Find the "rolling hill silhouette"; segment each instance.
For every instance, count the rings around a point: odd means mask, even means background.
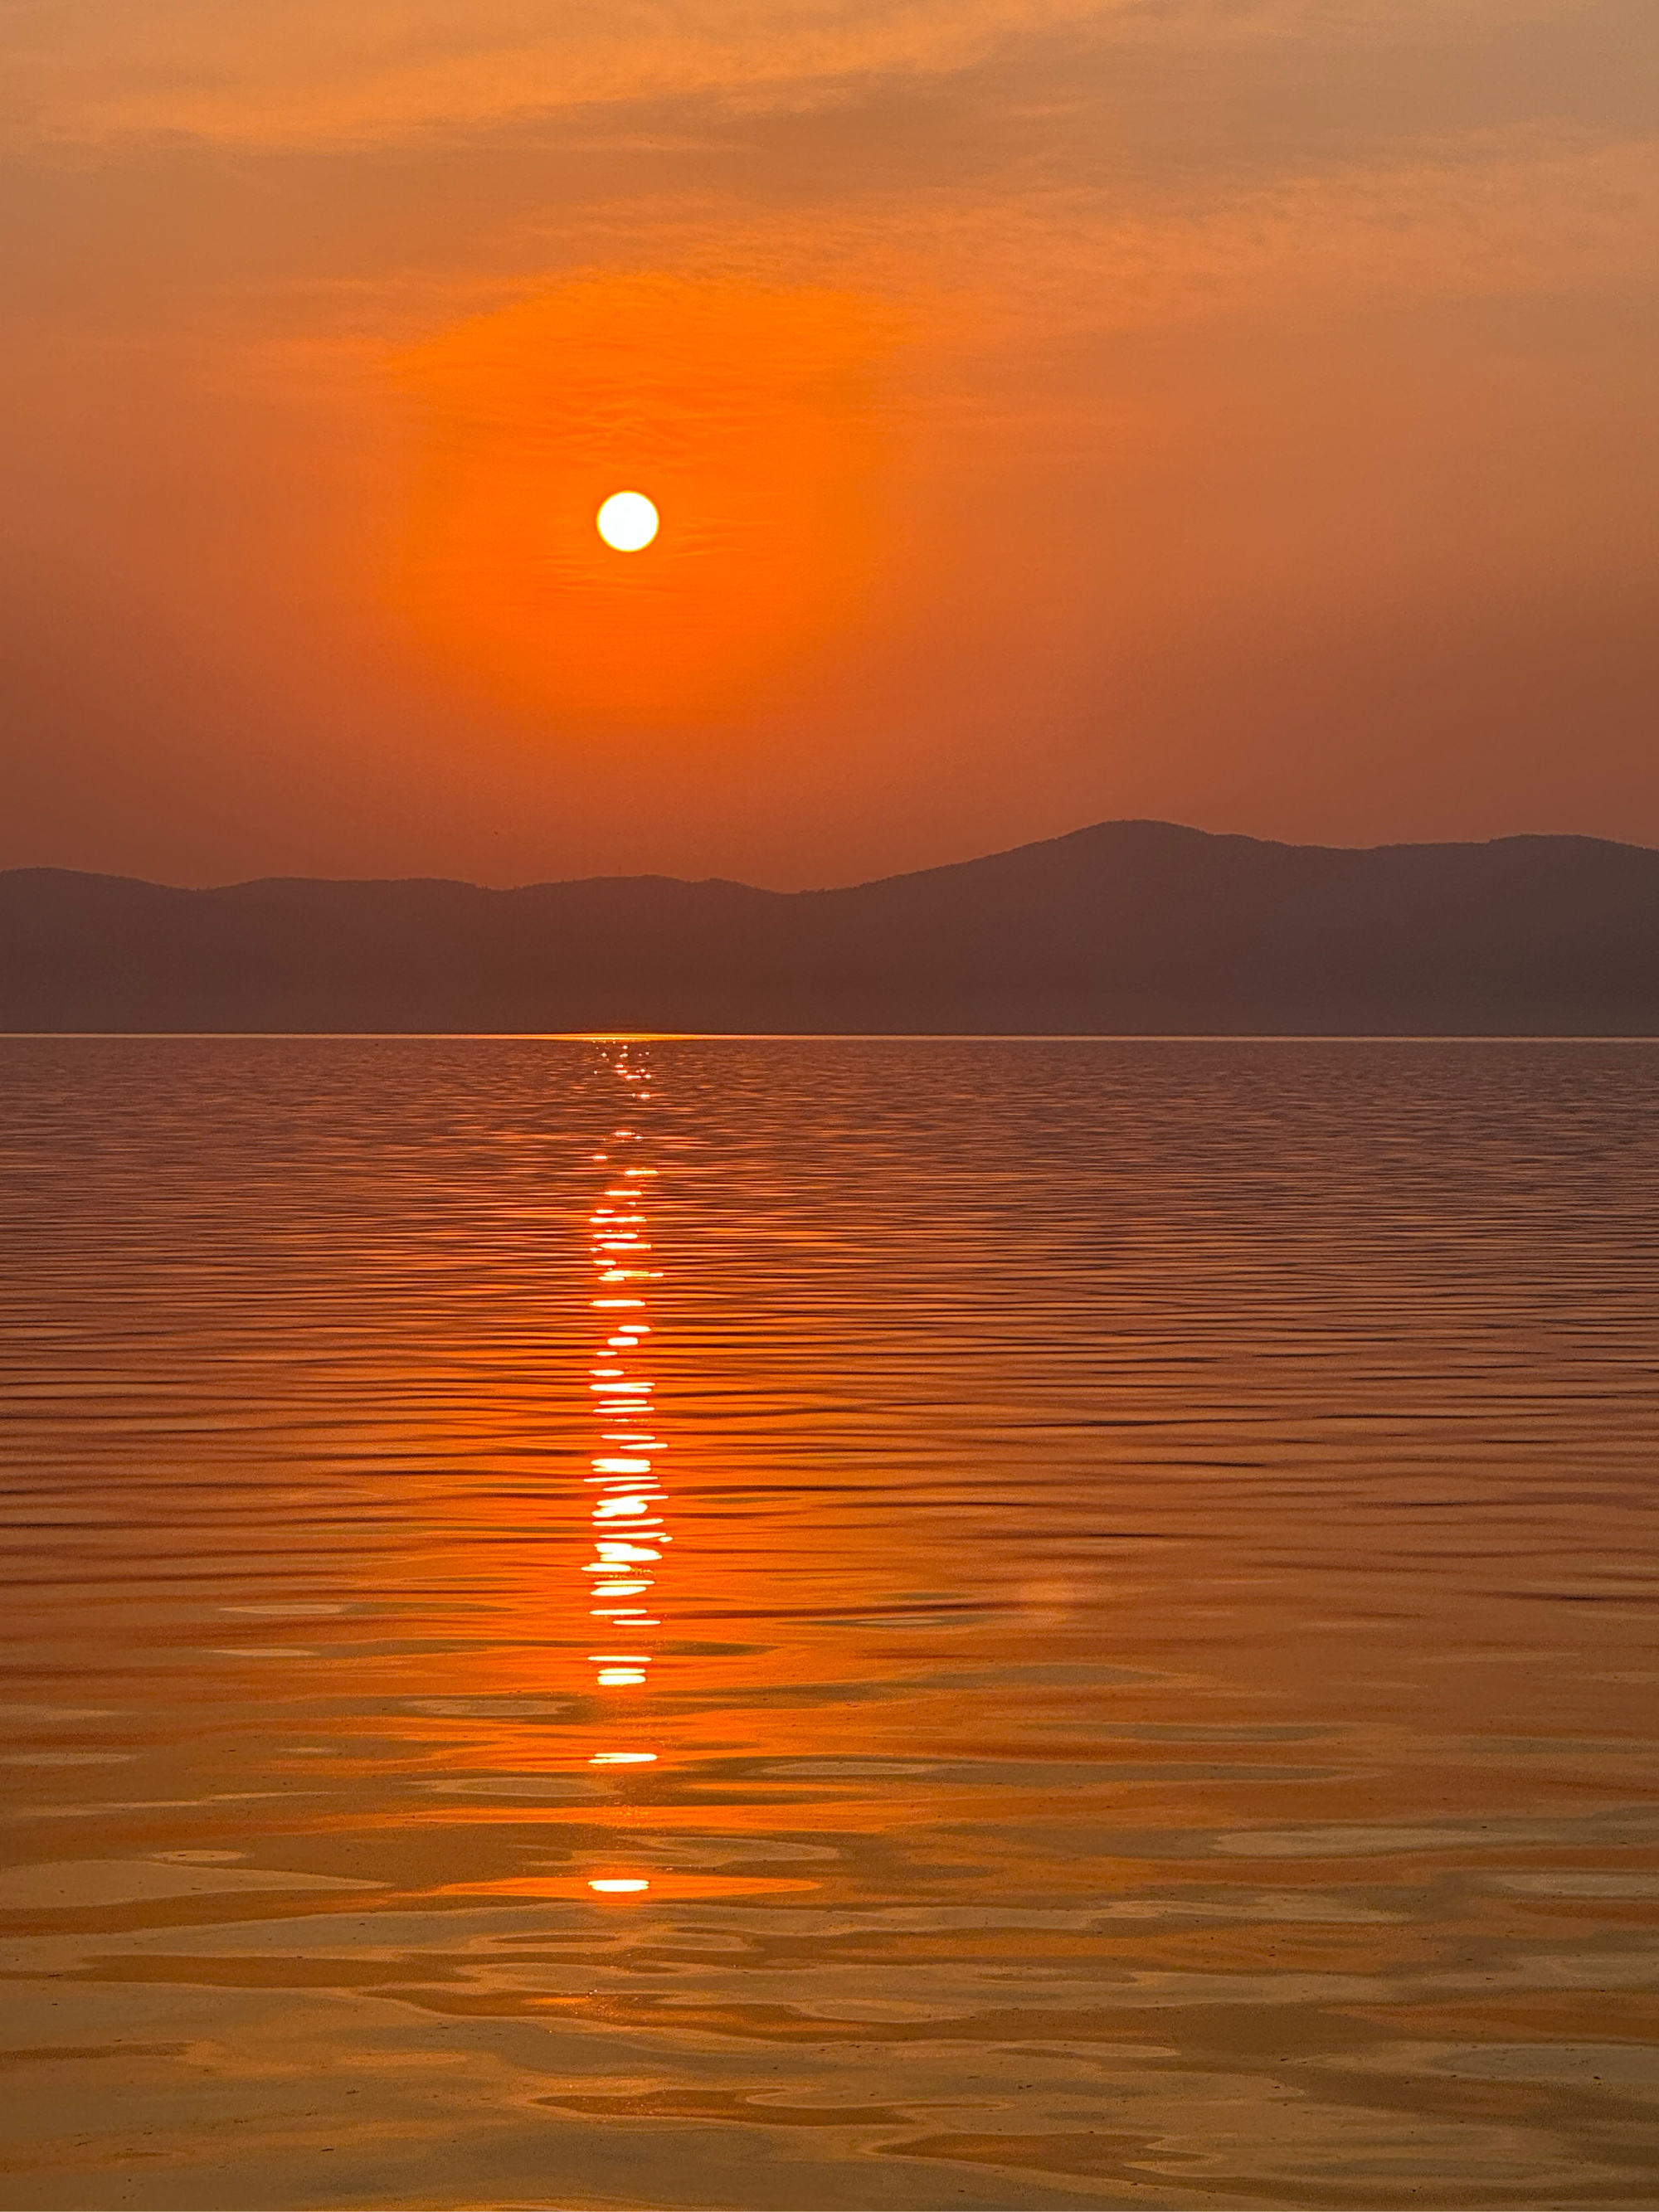
[[[834,890],[775,893],[723,881],[615,877],[493,890],[441,879],[351,882],[280,878],[204,890],[46,868],[0,872],[0,1027],[11,1030],[542,1031],[622,1029],[781,1032],[1659,1033],[1659,852],[1589,838],[1556,836],[1358,849],[1291,846],[1148,822],[1117,822],[981,859]]]

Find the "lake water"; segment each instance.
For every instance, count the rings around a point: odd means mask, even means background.
[[[4,1437],[3,2204],[12,2207],[962,2208],[1651,2204],[1659,2200],[1659,1045],[1489,1042],[11,1038],[0,1046]]]

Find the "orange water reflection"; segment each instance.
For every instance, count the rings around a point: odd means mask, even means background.
[[[607,1694],[644,1690],[656,1656],[653,1638],[661,1624],[651,1604],[658,1571],[672,1536],[665,1526],[665,1496],[655,1470],[664,1446],[655,1425],[653,1378],[649,1371],[650,1289],[662,1276],[648,1263],[652,1254],[646,1198],[658,1170],[648,1161],[649,1139],[636,1109],[653,1097],[639,1047],[619,1042],[605,1053],[605,1066],[623,1091],[624,1119],[613,1127],[592,1161],[605,1170],[605,1185],[589,1217],[591,1257],[595,1278],[593,1350],[588,1386],[599,1449],[591,1458],[592,1555],[583,1566],[599,1648],[587,1654],[596,1690]],[[655,1764],[659,1753],[639,1741],[626,1741],[591,1754],[592,1766],[622,1767]],[[644,1876],[617,1874],[589,1878],[586,1887],[599,1895],[634,1896],[651,1887]],[[629,1735],[631,1713],[617,1713],[619,1732]]]
[[[1653,1304],[1655,1047],[836,1041],[11,1040],[0,1259],[9,1607],[0,1626],[10,2143],[0,2205],[544,2203],[678,2206],[1381,2203],[1631,2205],[1651,2168],[1656,1808]]]

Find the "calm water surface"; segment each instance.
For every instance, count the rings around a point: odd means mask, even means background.
[[[0,1048],[4,1431],[3,2204],[13,2207],[960,2208],[1651,2204],[1659,2199],[1659,1046],[1623,1043],[7,1039]]]

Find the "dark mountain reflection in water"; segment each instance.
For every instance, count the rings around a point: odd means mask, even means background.
[[[1659,2192],[1659,1755],[1655,1447],[1659,1439],[1659,1047],[1639,1043],[11,1039],[3,1043],[5,1474],[3,1944],[7,2106],[0,2202],[13,2207],[928,2207],[1651,2204]]]

